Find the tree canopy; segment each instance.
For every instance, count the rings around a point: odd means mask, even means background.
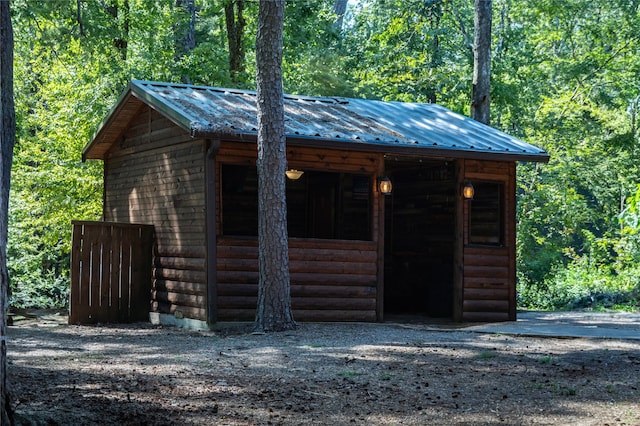
[[[612,304],[638,299],[640,240],[638,229],[640,182],[637,115],[640,107],[640,0],[493,0],[491,55],[491,125],[548,150],[552,159],[548,165],[524,164],[518,168],[518,271],[520,302],[523,306],[554,307],[590,303],[600,294],[616,295]],[[15,79],[17,134],[9,224],[9,266],[14,288],[13,303],[18,306],[65,305],[67,298],[71,219],[99,219],[101,211],[102,167],[98,162],[81,163],[80,152],[129,79],[158,80],[255,89],[255,40],[258,16],[258,1],[242,1],[242,25],[227,26],[229,4],[238,6],[238,0],[163,1],[159,0],[55,0],[47,1],[13,0],[12,7],[15,35]],[[284,27],[283,84],[286,93],[439,103],[469,116],[473,78],[474,3],[460,0],[353,0],[342,15],[335,0],[299,0],[287,2]],[[243,30],[232,38],[244,54],[244,61],[231,61],[228,29]],[[186,33],[193,36],[192,44],[185,44]]]

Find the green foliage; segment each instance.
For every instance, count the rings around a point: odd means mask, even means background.
[[[570,2],[544,1],[511,4],[510,11],[514,19],[531,25],[514,27],[522,40],[515,46],[522,58],[519,69],[512,68],[517,58],[512,54],[508,66],[527,78],[521,80],[524,96],[515,102],[530,104],[518,108],[525,112],[514,126],[522,136],[544,146],[551,153],[549,165],[521,167],[519,171],[518,242],[518,287],[521,305],[548,309],[615,305],[618,300],[637,307],[638,283],[632,276],[637,272],[632,260],[637,256],[633,232],[622,227],[618,219],[625,208],[625,199],[635,191],[640,176],[638,168],[638,140],[633,106],[639,90],[635,76],[640,65],[640,47],[633,29],[638,27],[638,2],[591,2],[575,0]],[[529,123],[522,123],[522,118],[532,117]]]
[[[344,50],[342,46],[342,38],[334,24],[336,18],[332,10],[333,1],[324,0],[313,2],[304,1],[300,2],[288,2],[287,6],[284,33],[283,77],[285,89],[288,93],[294,93],[312,96],[353,96],[352,82],[349,70],[344,65]]]
[[[468,110],[471,77],[472,53],[469,43],[468,34],[473,34],[473,23],[472,10],[468,2],[454,1],[397,1],[363,2],[357,7],[352,21],[344,36],[343,45],[348,54],[344,66],[352,70],[353,91],[357,96],[401,101],[438,102],[449,106],[456,110]]]
[[[550,164],[525,164],[518,167],[517,255],[519,301],[522,306],[544,308],[637,305],[640,250],[640,154],[638,134],[640,55],[640,3],[636,1],[494,0],[491,125],[549,150]],[[185,52],[178,42],[191,17],[172,0],[41,1],[16,0],[12,3],[15,33],[15,76],[18,131],[10,211],[9,263],[15,304],[22,306],[65,305],[68,285],[70,220],[100,218],[102,174],[101,162],[81,162],[80,152],[130,79],[161,80],[254,89],[257,2],[245,2],[245,70],[234,85],[230,77],[223,0],[196,0],[195,49]],[[335,27],[334,0],[301,0],[287,2],[284,35],[284,83],[286,92],[325,96],[350,96],[402,101],[437,102],[461,113],[469,113],[472,73],[473,6],[463,0],[407,0],[351,1],[342,28]]]

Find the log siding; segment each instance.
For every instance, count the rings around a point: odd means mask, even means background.
[[[105,155],[104,221],[154,224],[156,233],[151,298],[152,311],[211,323],[223,320],[254,320],[258,283],[257,238],[222,236],[222,164],[255,165],[257,151],[254,142],[216,141],[214,154],[207,154],[212,142],[193,138],[168,119],[143,104],[137,113]],[[290,238],[290,266],[292,303],[295,319],[302,321],[381,321],[384,313],[384,206],[385,200],[373,186],[371,192],[371,241],[306,238]],[[456,161],[456,182],[498,182],[504,186],[504,243],[499,246],[469,245],[469,203],[461,200],[454,209],[455,220],[453,290],[453,318],[462,321],[515,320],[515,163],[508,161],[460,160]],[[385,170],[384,154],[380,152],[363,152],[292,145],[287,147],[288,167],[304,170],[369,175],[372,187]]]
[[[368,241],[346,241],[290,238],[289,244],[292,303],[294,318],[301,321],[376,321],[377,287],[377,243]],[[217,262],[218,320],[253,320],[255,316],[258,288],[258,247],[256,238],[240,238],[224,237],[218,239],[217,254]]]
[[[110,150],[107,156],[105,171],[105,187],[104,220],[125,223],[146,223],[155,225],[156,241],[153,265],[153,284],[151,293],[152,311],[206,321],[206,300],[207,296],[205,214],[205,143],[201,140],[194,140],[157,112],[146,107],[136,118],[121,137],[121,143]]]
[[[463,256],[462,275],[463,284],[462,293],[462,321],[499,321],[516,320],[516,306],[515,287],[516,283],[515,268],[515,162],[497,162],[470,160],[465,160],[463,166],[463,181],[478,182],[495,182],[503,184],[504,198],[502,204],[504,221],[503,228],[503,245],[497,246],[469,245],[469,219],[470,213],[469,202],[464,202]]]
[[[380,218],[378,209],[374,209],[371,241],[354,241],[290,238],[289,245],[292,306],[295,320],[303,321],[376,321],[378,298],[378,243],[381,230],[378,223]],[[217,320],[254,320],[258,289],[258,255],[257,238],[221,236],[222,207],[224,200],[221,196],[221,164],[255,165],[257,154],[255,145],[223,141],[216,157],[216,186],[217,248]],[[380,154],[295,147],[287,147],[287,161],[289,167],[297,169],[369,174],[375,186],[377,172],[382,168],[383,158]],[[379,193],[372,187],[372,208],[379,203]]]

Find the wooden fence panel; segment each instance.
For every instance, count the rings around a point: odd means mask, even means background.
[[[82,324],[146,321],[150,310],[150,297],[152,274],[152,249],[154,229],[152,225],[123,224],[107,222],[72,221],[73,229],[71,260],[71,287],[69,324]]]

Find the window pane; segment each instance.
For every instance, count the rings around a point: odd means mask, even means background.
[[[369,176],[341,173],[306,171],[298,180],[286,179],[286,188],[288,232],[290,237],[362,240],[371,240],[371,182]],[[224,235],[257,236],[258,210],[257,191],[257,172],[255,166],[222,164],[222,231]]]
[[[502,245],[503,241],[503,184],[499,183],[490,183],[483,182],[479,183],[474,183],[475,194],[473,200],[470,201],[469,226],[469,243],[473,244],[496,245]]]
[[[258,220],[257,171],[255,167],[240,165],[236,165],[222,164],[222,231],[225,235],[248,236],[257,236]]]
[[[370,200],[371,185],[369,176],[346,174],[342,178],[341,205],[341,213],[339,226],[340,232],[339,238],[346,239],[371,240],[371,220],[370,213],[371,209]]]
[[[287,179],[287,195],[289,235],[293,237],[312,238],[363,240],[371,240],[370,191],[370,180],[369,176],[342,173],[306,171],[300,179],[293,181]]]

